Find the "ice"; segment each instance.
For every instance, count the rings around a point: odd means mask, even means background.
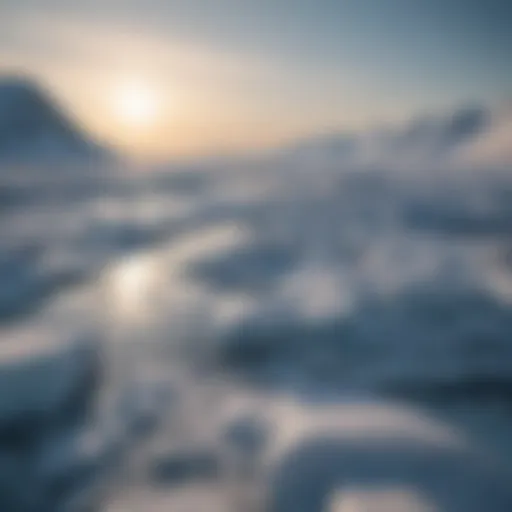
[[[64,329],[56,332],[52,326],[36,325],[2,330],[2,342],[0,346],[0,423],[7,423],[12,420],[58,414],[68,404],[84,386],[92,386],[95,380],[99,378],[94,376],[100,371],[97,351],[99,342],[86,333],[66,333]]]
[[[77,331],[75,326],[71,329],[57,323],[48,323],[40,318],[21,326],[2,328],[0,350],[0,444],[4,455],[11,456],[19,461],[16,465],[11,461],[6,472],[0,478],[0,492],[4,505],[14,510],[35,510],[39,507],[49,506],[56,497],[52,495],[52,490],[62,478],[74,479],[79,487],[84,485],[84,469],[87,458],[76,448],[80,440],[79,431],[85,429],[84,422],[92,417],[101,383],[102,373],[99,340],[94,332]],[[17,485],[23,481],[24,489]]]
[[[78,511],[85,503],[107,511],[218,510],[222,512],[260,510],[319,512],[329,500],[340,510],[368,510],[385,501],[392,510],[512,510],[506,482],[511,472],[510,401],[512,390],[510,242],[512,180],[503,163],[491,165],[483,148],[479,159],[468,156],[496,132],[503,142],[507,116],[496,123],[480,110],[470,109],[363,137],[333,135],[306,141],[294,148],[252,159],[230,159],[154,168],[121,168],[106,163],[92,171],[78,164],[3,166],[0,178],[0,443],[1,507],[33,512],[42,502],[52,510]],[[413,138],[414,155],[396,148]]]

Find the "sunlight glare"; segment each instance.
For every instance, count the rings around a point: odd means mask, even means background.
[[[111,300],[121,318],[134,320],[146,318],[150,312],[151,306],[151,296],[155,288],[156,272],[155,266],[152,260],[148,257],[139,256],[130,258],[117,266],[109,272],[109,287],[111,294]]]
[[[148,84],[133,82],[124,84],[118,87],[115,93],[114,101],[117,114],[124,123],[134,126],[145,126],[154,122],[157,116],[159,100],[156,91],[152,89]]]

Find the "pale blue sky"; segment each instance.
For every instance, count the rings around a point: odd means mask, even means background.
[[[334,128],[357,128],[388,119],[394,121],[415,113],[474,101],[493,102],[509,98],[512,88],[512,3],[508,0],[154,0],[91,0],[84,2],[57,0],[3,0],[0,6],[0,62],[7,68],[20,67],[39,75],[96,130],[107,135],[116,128],[99,121],[94,111],[101,108],[101,94],[120,77],[129,75],[141,81],[149,80],[162,96],[169,97],[169,117],[145,135],[149,146],[166,145],[170,152],[212,146],[240,148],[265,145],[304,133]],[[184,143],[165,144],[179,129]]]

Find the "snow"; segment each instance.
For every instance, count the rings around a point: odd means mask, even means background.
[[[54,326],[36,325],[7,329],[2,331],[2,342],[0,346],[0,424],[19,418],[58,415],[59,411],[81,386],[92,372],[98,372],[96,354],[98,340],[93,339],[86,333],[66,333],[63,328],[56,332]]]
[[[474,104],[461,107],[452,111],[418,116],[398,126],[385,126],[357,134],[347,133],[330,133],[304,140],[286,151],[280,150],[279,154],[285,164],[291,162],[297,166],[331,167],[333,163],[360,168],[391,168],[395,169],[431,171],[435,169],[484,167],[505,169],[512,161],[510,149],[512,143],[511,114],[510,104],[495,105],[491,107]]]
[[[122,173],[107,164],[88,174],[77,168],[38,166],[3,167],[0,174],[0,197],[10,199],[0,205],[0,443],[0,495],[7,488],[14,503],[21,497],[15,479],[34,489],[34,501],[75,510],[84,502],[99,500],[98,510],[133,512],[155,510],[264,510],[320,512],[319,500],[331,501],[335,510],[371,510],[386,501],[391,510],[512,510],[507,481],[512,471],[509,403],[512,390],[510,239],[512,180],[503,163],[489,165],[496,151],[471,153],[472,143],[507,133],[505,119],[473,117],[467,132],[457,119],[470,111],[460,111],[432,120],[358,137],[332,135],[265,158],[201,163],[184,170],[182,166]],[[418,142],[413,155],[393,149],[407,134]],[[12,424],[27,458],[11,457]],[[439,146],[450,146],[443,157],[431,158]]]
[[[337,493],[343,502],[352,499],[361,510],[382,511],[385,503],[374,501],[372,494],[374,490],[394,493],[397,486],[417,497],[416,505],[409,502],[410,510],[419,511],[424,510],[419,504],[425,496],[432,510],[450,511],[491,509],[506,511],[512,502],[512,495],[508,489],[503,476],[500,484],[499,467],[493,467],[486,458],[469,447],[460,433],[413,409],[384,403],[353,403],[346,405],[338,405],[327,410],[288,406],[276,422],[284,431],[282,441],[278,443],[278,463],[272,472],[269,511],[275,512],[299,510],[304,512],[322,510],[322,504]],[[359,489],[359,498],[349,497],[352,488]]]

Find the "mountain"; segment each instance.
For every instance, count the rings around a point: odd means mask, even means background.
[[[102,156],[106,152],[84,132],[65,112],[48,92],[35,82],[27,78],[18,76],[0,76],[0,158],[29,160],[48,157],[53,158],[71,157],[86,158]]]
[[[484,106],[474,105],[461,107],[445,114],[416,117],[400,126],[389,126],[358,133],[331,133],[302,140],[283,151],[278,155],[297,164],[337,165],[404,168],[437,166],[446,164],[503,166],[512,165],[512,108],[491,109]]]
[[[465,162],[480,166],[485,165],[502,168],[508,170],[512,169],[512,103],[502,105],[494,111],[490,122],[485,129],[478,136],[473,139],[471,144],[465,146],[461,152],[460,157]]]

